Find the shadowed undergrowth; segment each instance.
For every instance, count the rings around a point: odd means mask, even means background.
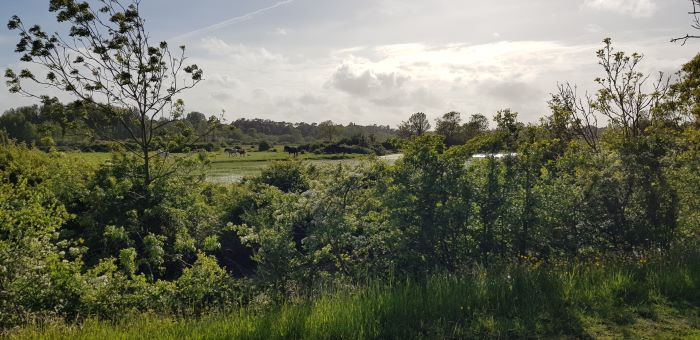
[[[529,264],[503,267],[477,268],[470,272],[457,275],[436,275],[423,282],[411,281],[369,284],[355,290],[329,292],[313,299],[262,310],[251,307],[198,319],[175,319],[150,315],[134,317],[115,323],[87,321],[80,325],[52,324],[26,328],[12,335],[30,338],[229,338],[256,339],[293,338],[452,338],[475,337],[502,338],[539,336],[592,338],[609,336],[616,337],[700,337],[700,265],[696,256],[689,255],[667,257],[656,261],[607,261],[565,266]]]

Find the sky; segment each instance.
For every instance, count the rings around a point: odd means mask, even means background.
[[[205,81],[182,96],[187,110],[219,115],[224,109],[227,122],[241,118],[261,118],[297,122],[318,122],[330,119],[338,123],[396,125],[415,112],[425,112],[432,120],[449,111],[459,111],[465,118],[478,112],[491,118],[497,110],[509,108],[518,112],[521,121],[535,122],[549,113],[547,103],[558,83],[567,81],[578,85],[581,91],[594,91],[594,79],[601,74],[595,55],[605,37],[610,37],[616,50],[642,53],[645,57],[641,67],[643,71],[673,73],[700,51],[700,41],[690,41],[685,45],[671,43],[669,39],[691,33],[690,0],[351,0],[141,0],[141,12],[153,40],[167,40],[171,46],[185,44],[189,61],[203,68]],[[67,25],[56,23],[48,9],[48,0],[0,0],[0,20],[16,14],[27,24],[40,24],[47,31],[67,32]],[[23,66],[14,50],[18,37],[2,25],[0,32],[0,67],[18,69]],[[36,100],[9,93],[4,83],[0,89],[0,112],[16,106],[33,104]],[[37,89],[51,95],[58,94],[44,89]]]

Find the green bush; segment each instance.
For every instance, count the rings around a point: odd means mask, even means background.
[[[270,185],[275,187],[285,192],[302,192],[309,189],[309,181],[307,178],[307,171],[302,163],[293,161],[277,161],[262,170],[260,175],[254,178],[252,182]]]
[[[39,152],[28,150],[24,146],[8,145],[0,145],[0,328],[32,320],[75,313],[81,288],[74,276],[79,273],[82,248],[67,242],[57,244],[60,228],[72,217],[53,190],[61,194],[64,188],[53,176],[67,175],[63,172],[51,173],[52,168],[59,171],[61,167],[53,167],[49,161],[50,157]]]
[[[271,149],[272,147],[270,143],[264,140],[260,142],[259,141],[258,147],[258,151],[267,151]]]

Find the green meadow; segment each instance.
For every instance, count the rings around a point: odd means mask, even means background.
[[[365,155],[353,154],[316,154],[310,153],[300,154],[295,157],[285,152],[282,152],[283,146],[278,146],[270,151],[262,151],[248,150],[245,156],[235,155],[230,155],[222,150],[213,152],[206,153],[210,163],[205,168],[208,181],[220,183],[233,182],[237,181],[244,177],[253,176],[258,175],[265,168],[276,161],[291,160],[300,160],[312,165],[321,166],[330,166],[339,164],[343,164],[347,165],[354,164],[360,159],[369,157]],[[69,159],[73,159],[86,162],[88,164],[96,166],[108,161],[111,157],[111,153],[101,152],[69,152],[65,154]],[[179,154],[174,154],[174,156],[182,156]]]

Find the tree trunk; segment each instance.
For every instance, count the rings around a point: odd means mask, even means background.
[[[528,243],[528,239],[530,231],[530,227],[532,223],[532,219],[534,218],[532,203],[532,174],[533,170],[530,165],[530,161],[528,159],[528,165],[526,177],[525,188],[524,206],[522,220],[522,226],[520,235],[519,246],[519,252],[521,256],[525,256],[527,253]]]
[[[149,149],[147,145],[143,145],[144,163],[144,186],[147,187],[149,186],[151,182],[150,169]]]
[[[141,138],[142,136],[141,142],[141,146],[143,154],[144,160],[144,186],[147,187],[150,185],[151,181],[150,169],[149,142],[149,138],[147,128],[146,115],[141,113]]]

